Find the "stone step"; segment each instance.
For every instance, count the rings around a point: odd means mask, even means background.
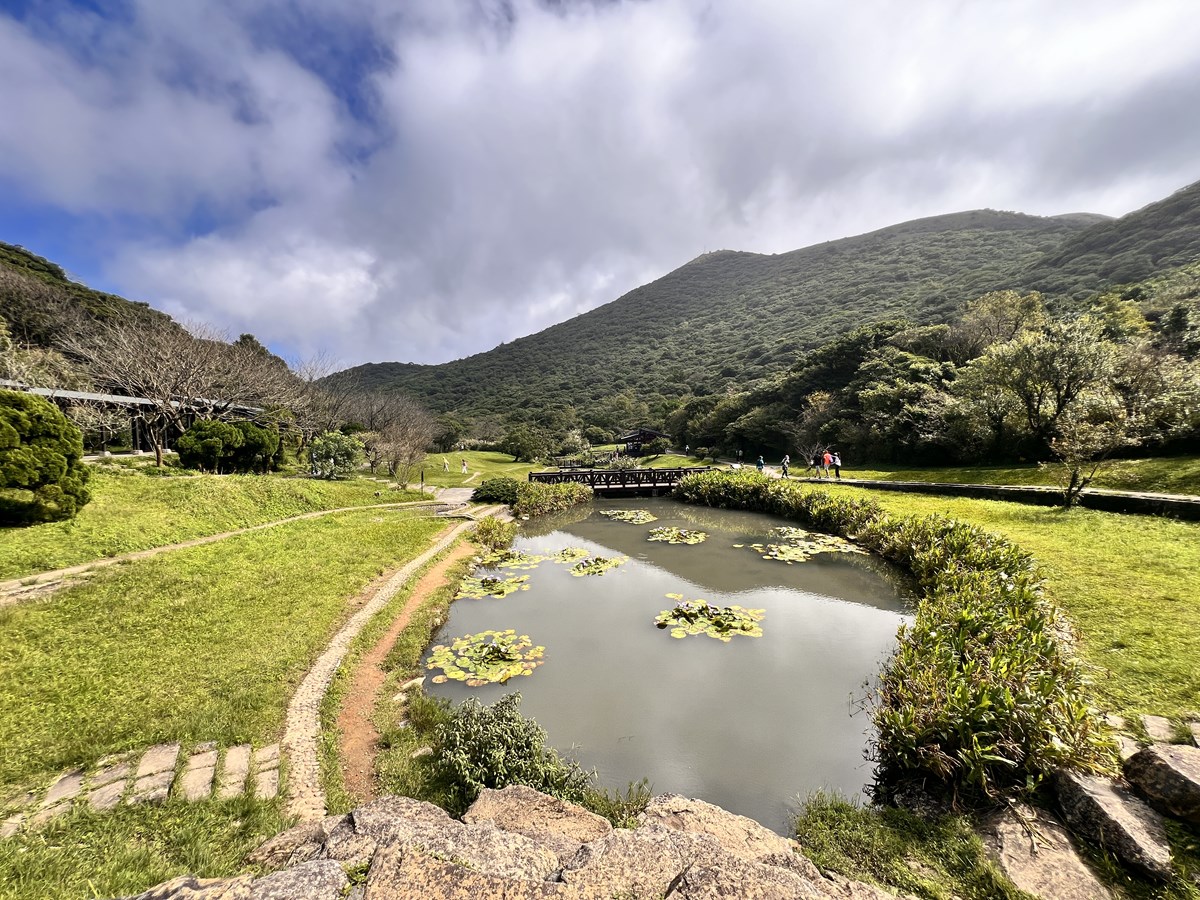
[[[1153,715],[1142,715],[1140,719],[1145,731],[1152,741],[1166,743],[1171,743],[1175,738],[1175,727],[1167,717]]]
[[[1058,800],[1064,819],[1073,832],[1105,847],[1125,863],[1157,879],[1168,880],[1173,877],[1169,846],[1162,817],[1124,786],[1102,777],[1058,771],[1054,780]]]
[[[1157,811],[1194,823],[1200,823],[1200,748],[1186,745],[1155,744],[1140,751],[1125,763],[1125,776]]]
[[[984,845],[989,855],[1013,884],[1023,891],[1036,897],[1058,900],[1110,900],[1112,895],[1078,855],[1063,824],[1049,812],[1025,806],[1019,806],[990,817],[983,822],[980,829]]]
[[[218,799],[229,799],[241,796],[244,790],[250,764],[251,747],[248,743],[229,748],[226,752],[220,772],[217,794]]]

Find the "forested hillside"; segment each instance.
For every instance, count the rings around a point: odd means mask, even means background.
[[[799,351],[819,345],[857,324],[903,314],[920,321],[940,321],[963,299],[1010,285],[1020,270],[1040,260],[1090,225],[1089,217],[1046,218],[984,210],[918,220],[863,235],[776,255],[728,251],[710,252],[611,303],[536,334],[462,360],[435,367],[379,362],[349,370],[367,386],[411,391],[436,409],[476,414],[507,410],[515,396],[531,403],[580,405],[628,389],[647,399],[742,388],[793,363]]]

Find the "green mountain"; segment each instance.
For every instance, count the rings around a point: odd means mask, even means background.
[[[793,365],[799,355],[858,325],[900,315],[921,323],[948,321],[962,302],[996,289],[1042,290],[1053,305],[1071,306],[1111,285],[1135,281],[1200,258],[1200,182],[1118,220],[1086,213],[1046,217],[985,209],[915,220],[870,233],[775,255],[730,251],[710,252],[614,301],[541,332],[464,359],[438,365],[373,362],[331,377],[354,377],[367,387],[410,392],[438,411],[501,415],[517,406],[583,406],[625,391],[646,400],[747,389]]]

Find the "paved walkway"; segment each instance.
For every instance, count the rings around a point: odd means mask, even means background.
[[[460,505],[456,499],[442,500],[432,500],[376,504],[315,511],[240,529],[228,531],[121,555],[99,559],[73,566],[44,572],[0,582],[0,607],[19,602],[27,596],[37,596],[43,593],[48,585],[102,568],[129,561],[149,558],[171,551],[204,545],[237,536],[294,522],[348,512],[373,509],[435,507]]]

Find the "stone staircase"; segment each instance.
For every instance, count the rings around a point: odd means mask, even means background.
[[[155,745],[140,751],[130,751],[105,757],[90,766],[62,773],[42,796],[30,792],[0,822],[0,839],[10,837],[23,828],[36,828],[65,813],[76,804],[85,804],[96,812],[110,811],[122,803],[129,805],[164,802],[171,797],[193,802],[213,798],[224,800],[249,794],[261,799],[272,799],[278,795],[280,784],[280,752],[278,743],[256,749],[248,744],[236,745],[221,751],[215,741],[196,744],[185,755],[179,742]]]

